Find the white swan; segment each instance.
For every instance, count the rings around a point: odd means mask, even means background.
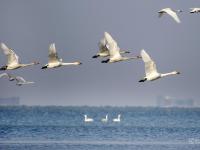
[[[10,80],[8,81],[14,81],[15,79],[16,78],[12,75],[7,73],[2,73],[1,75],[0,73],[0,78],[5,77],[6,77]]]
[[[146,50],[141,50],[141,55],[145,65],[145,72],[146,76],[138,82],[151,81],[152,81],[166,76],[180,74],[180,72],[175,71],[168,73],[162,74],[157,72],[156,64],[155,63],[145,51]]]
[[[104,34],[106,42],[106,47],[108,48],[110,56],[110,58],[106,60],[103,60],[102,63],[112,63],[122,61],[133,59],[140,58],[140,56],[132,57],[125,57],[121,56],[120,52],[120,48],[118,47],[117,43],[108,32],[105,32]]]
[[[105,37],[101,39],[98,45],[99,49],[99,52],[95,55],[91,58],[105,57],[110,56],[108,48],[106,46],[106,42]],[[128,51],[120,50],[120,54],[131,53]]]
[[[199,13],[200,12],[200,8],[189,8],[191,9],[190,13]]]
[[[180,23],[181,22],[176,12],[176,11],[175,11],[170,8],[165,8],[161,10],[157,13],[159,13],[159,17],[161,17],[165,14],[167,14],[171,16],[177,23]],[[178,13],[179,12],[183,12],[181,10],[177,10]]]
[[[53,44],[50,44],[49,49],[48,62],[49,63],[45,65],[40,69],[53,68],[54,68],[62,66],[77,65],[79,65],[83,63],[76,61],[77,62],[67,63],[62,62],[62,58],[61,60],[58,56],[58,54],[56,50],[55,43],[51,43]]]
[[[87,118],[89,117],[86,115],[84,115],[84,121],[87,122],[92,122],[95,121],[91,118]]]
[[[106,117],[101,119],[102,122],[107,122],[108,120],[108,115],[106,115]]]
[[[120,122],[121,120],[121,114],[118,114],[118,117],[113,119],[113,122]]]
[[[23,77],[17,76],[16,75],[15,80],[18,82],[15,84],[19,86],[29,84],[33,84],[35,82],[26,81]]]
[[[0,45],[2,50],[3,50],[4,53],[7,57],[7,64],[4,66],[0,68],[0,70],[11,70],[23,67],[35,65],[39,64],[39,62],[35,62],[27,64],[20,64],[19,59],[19,58],[15,52],[11,49],[7,47],[4,43],[1,43]]]

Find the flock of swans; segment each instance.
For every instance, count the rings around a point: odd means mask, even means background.
[[[84,122],[92,122],[95,120],[92,118],[90,118],[86,115],[84,115]],[[115,122],[120,122],[121,120],[121,114],[118,114],[117,118],[113,118],[112,121]],[[108,114],[104,117],[106,118],[101,118],[101,122],[105,122],[105,123],[109,121],[108,118]]]
[[[142,59],[144,63],[145,69],[145,76],[138,82],[152,81],[166,76],[179,74],[181,73],[177,71],[173,71],[168,73],[159,73],[157,70],[156,65],[152,58],[149,55],[144,49],[140,51],[140,56],[136,56],[128,57],[122,55],[126,54],[130,53],[130,52],[126,50],[120,49],[117,43],[113,38],[108,32],[104,32],[104,36],[100,41],[98,47],[99,45],[99,51],[91,58],[97,58],[101,57],[103,58],[108,57],[108,59],[102,60],[101,63],[113,63],[117,62],[130,60],[135,59]],[[30,66],[37,65],[40,63],[38,62],[34,62],[26,64],[20,63],[20,60],[18,56],[14,51],[14,50],[10,48],[4,43],[0,43],[0,46],[4,53],[7,57],[7,64],[1,67],[0,70],[12,70],[16,69]],[[63,62],[63,61],[58,55],[55,45],[55,43],[53,43],[49,45],[49,49],[48,62],[47,64],[43,65],[41,69],[55,68],[63,66],[67,66],[72,65],[77,66],[83,64],[79,61],[69,62]],[[26,81],[23,77],[17,76],[10,74],[6,73],[2,73],[1,75],[0,73],[0,78],[2,77],[6,77],[11,81],[17,81],[16,85],[20,85],[19,86],[27,84],[31,84],[35,82],[32,82]],[[159,17],[161,17],[165,14],[167,14],[171,16],[177,23],[181,22],[177,14],[177,12],[182,12],[182,10],[174,10],[170,8],[165,8],[158,11]],[[191,8],[190,14],[191,13],[200,13],[200,8]]]
[[[159,17],[161,17],[165,14],[167,14],[171,16],[177,23],[181,23],[181,22],[177,14],[178,13],[184,12],[181,10],[174,10],[170,8],[163,8],[165,9],[160,9],[162,10],[158,11],[159,15]],[[191,13],[200,13],[200,8],[189,8],[191,9],[190,12]]]

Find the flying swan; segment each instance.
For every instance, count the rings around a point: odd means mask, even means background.
[[[200,8],[189,8],[191,9],[190,13],[199,13],[200,12]]]
[[[120,49],[117,44],[117,43],[108,32],[105,32],[104,34],[106,42],[106,46],[108,49],[109,50],[110,58],[106,60],[103,60],[102,63],[112,63],[116,62],[129,60],[132,59],[141,58],[140,56],[132,57],[125,57],[120,54]]]
[[[95,55],[91,58],[106,57],[110,56],[108,48],[106,46],[106,42],[105,38],[106,37],[102,38],[98,44],[99,50],[99,52]],[[131,53],[128,51],[120,50],[120,54]]]
[[[165,14],[167,14],[171,16],[177,23],[180,23],[181,22],[176,12],[176,11],[175,11],[170,8],[165,8],[161,10],[157,13],[159,13],[159,17],[161,17]],[[178,13],[179,12],[183,12],[181,10],[177,10]]]
[[[62,59],[58,57],[58,54],[56,50],[55,43],[51,43],[53,44],[50,44],[49,49],[48,62],[49,63],[45,65],[40,69],[53,68],[64,66],[75,65],[79,65],[83,63],[76,61],[77,62],[67,63],[62,62]]]
[[[141,50],[142,61],[143,59],[145,66],[145,72],[146,76],[138,82],[152,81],[166,76],[179,74],[181,73],[177,71],[169,72],[171,73],[166,73],[162,74],[157,72],[156,64],[155,63],[146,52],[145,50]]]
[[[1,67],[0,70],[10,70],[17,69],[23,67],[35,65],[39,64],[39,62],[35,62],[27,64],[21,64],[19,60],[19,58],[15,52],[13,52],[15,51],[11,49],[6,46],[6,44],[2,43],[1,42],[0,46],[4,53],[7,57],[7,63],[6,65]]]

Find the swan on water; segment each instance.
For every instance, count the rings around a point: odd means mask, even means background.
[[[84,115],[84,121],[87,122],[92,122],[95,121],[91,118],[87,118],[89,117],[86,115]]]

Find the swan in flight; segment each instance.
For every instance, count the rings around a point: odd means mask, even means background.
[[[49,63],[45,65],[40,69],[53,68],[54,68],[62,66],[77,65],[79,65],[83,63],[76,61],[77,62],[67,63],[62,62],[62,59],[58,57],[58,54],[56,50],[55,43],[51,43],[53,44],[50,44],[49,49],[48,62]]]
[[[18,82],[15,84],[19,86],[29,84],[33,84],[35,82],[26,81],[23,77],[17,76],[16,75],[15,80]]]
[[[17,54],[11,49],[6,46],[6,44],[2,43],[1,42],[0,46],[4,53],[7,57],[7,64],[4,66],[0,68],[0,70],[10,70],[17,69],[23,67],[35,65],[39,64],[39,62],[35,62],[27,64],[22,64],[19,62],[19,58]]]
[[[5,77],[6,77],[10,80],[8,81],[14,81],[15,79],[15,77],[14,76],[7,73],[2,73],[1,75],[0,73],[0,78]]]
[[[91,118],[87,118],[89,117],[86,115],[84,115],[84,122],[92,122],[95,121]]]
[[[118,114],[118,117],[113,119],[113,122],[120,122],[121,120],[121,114]]]
[[[177,71],[169,72],[171,73],[166,73],[162,74],[157,72],[156,64],[155,63],[146,52],[145,50],[141,50],[141,55],[145,65],[145,72],[146,76],[138,82],[152,81],[166,76],[179,74],[181,73]]]
[[[102,122],[107,122],[108,120],[108,115],[106,115],[106,117],[101,119]]]
[[[199,13],[200,12],[200,8],[189,8],[191,9],[190,13]]]
[[[97,54],[92,57],[92,58],[105,57],[110,56],[108,48],[106,46],[106,42],[105,37],[101,39],[99,43],[98,42],[99,52]],[[127,51],[120,50],[120,54],[130,53],[131,52]]]
[[[106,42],[106,47],[108,48],[110,56],[110,58],[106,60],[103,60],[102,63],[112,63],[122,61],[128,60],[132,59],[141,58],[140,56],[132,57],[125,57],[120,54],[120,48],[119,48],[117,43],[108,32],[105,32],[104,35]]]
[[[171,16],[177,23],[180,23],[181,22],[176,12],[176,11],[175,11],[170,8],[165,8],[161,10],[157,13],[159,13],[159,17],[161,17],[165,14],[167,14]],[[183,12],[181,10],[177,10],[178,13],[179,12]]]

